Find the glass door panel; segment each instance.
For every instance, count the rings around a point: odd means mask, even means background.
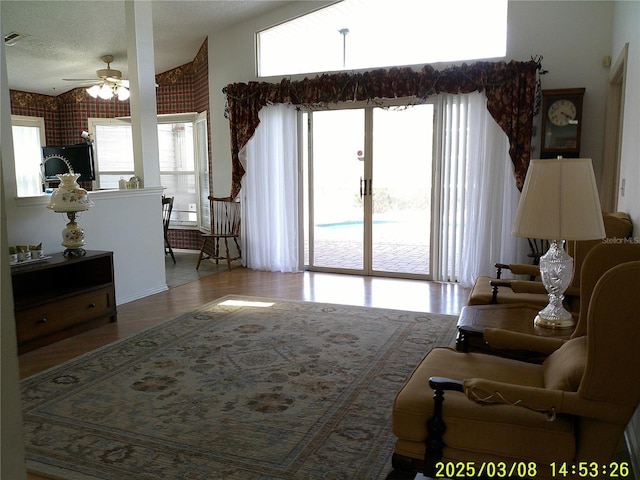
[[[360,194],[361,182],[364,176],[364,110],[360,109],[313,112],[311,133],[312,167],[312,205],[311,209],[313,229],[310,233],[309,264],[316,267],[338,269],[364,270],[364,234],[363,199]]]
[[[371,254],[373,271],[429,275],[432,167],[434,105],[428,104],[402,108],[375,108],[373,112],[372,219],[372,231]]]

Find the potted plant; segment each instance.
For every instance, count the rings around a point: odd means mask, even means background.
[[[28,246],[24,245],[17,245],[16,248],[18,256],[18,261],[23,261],[32,259],[31,258],[31,253],[29,250]]]
[[[12,246],[10,246],[9,249],[10,260],[10,264],[13,264],[18,262],[18,256],[16,247]]]
[[[29,250],[31,253],[31,258],[34,259],[40,258],[43,256],[43,252],[42,243],[37,244],[39,245],[31,245],[29,246]]]

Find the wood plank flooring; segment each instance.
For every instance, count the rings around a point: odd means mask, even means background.
[[[237,267],[229,271],[220,271],[191,282],[171,288],[167,291],[118,306],[118,321],[19,356],[20,377],[24,378],[62,363],[77,356],[138,332],[228,294],[355,305],[458,315],[466,303],[469,290],[456,284],[387,278],[312,272],[298,273],[277,273],[252,271],[241,267]],[[629,461],[629,456],[622,439],[616,460]],[[26,480],[44,480],[48,478],[29,473]]]
[[[286,273],[259,272],[240,267],[227,271],[222,271],[145,298],[118,306],[118,321],[24,354],[19,357],[20,377],[24,378],[122,338],[129,336],[228,294],[236,294],[262,297],[356,305],[458,315],[467,300],[468,290],[456,284],[388,278],[322,273],[316,272]]]
[[[227,271],[222,271],[118,307],[118,321],[24,354],[19,357],[20,378],[24,378],[60,364],[70,359],[141,331],[154,325],[189,311],[203,304],[229,294],[247,295],[260,297],[366,306],[458,315],[467,300],[468,290],[456,284],[387,278],[312,272],[296,273],[278,273],[253,271],[240,267]],[[46,478],[28,472],[26,480],[46,480]]]

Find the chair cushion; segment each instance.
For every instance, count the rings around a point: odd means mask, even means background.
[[[544,382],[547,389],[559,390],[575,392],[578,390],[585,368],[587,360],[587,337],[583,336],[572,339],[567,342],[554,352],[544,361],[543,366]]]
[[[559,415],[554,422],[549,422],[544,414],[512,405],[481,405],[469,399],[463,393],[447,391],[444,396],[443,417],[447,428],[443,438],[446,445],[458,451],[469,452],[470,457],[478,454],[493,458],[516,459],[546,463],[553,459],[560,461],[571,461],[575,452],[575,441],[572,417]],[[430,376],[441,376],[460,379],[481,377],[497,381],[536,387],[544,387],[543,366],[490,355],[471,353],[461,353],[450,349],[435,348],[423,359],[396,396],[393,407],[393,432],[398,438],[395,452],[420,459],[424,454],[424,445],[427,435],[426,423],[433,413],[433,392],[427,383]]]

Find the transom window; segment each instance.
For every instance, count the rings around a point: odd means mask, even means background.
[[[259,77],[410,65],[501,57],[506,56],[507,12],[507,0],[401,0],[394,2],[382,2],[378,0],[343,0],[343,1],[257,33],[257,64]]]

